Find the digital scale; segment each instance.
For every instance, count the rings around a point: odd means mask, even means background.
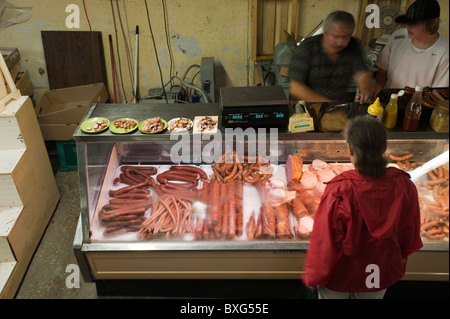
[[[287,126],[289,123],[289,102],[283,89],[282,86],[277,85],[273,86],[234,87],[224,87],[220,88],[220,106],[222,113],[222,127],[274,127]]]

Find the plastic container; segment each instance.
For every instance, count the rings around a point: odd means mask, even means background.
[[[431,115],[430,121],[430,125],[433,129],[434,131],[439,132],[449,132],[449,101],[447,100],[440,100]]]
[[[72,170],[77,170],[77,162],[76,141],[57,141],[56,143],[58,155],[59,163],[59,170],[62,172],[66,172]]]
[[[369,115],[370,116],[381,122],[382,120],[384,109],[380,102],[380,100],[378,96],[377,98],[373,104],[369,105],[367,112]]]
[[[396,94],[391,94],[391,97],[389,102],[385,109],[383,114],[382,121],[384,125],[387,129],[391,129],[395,127],[397,122],[398,106],[397,107],[398,95]]]

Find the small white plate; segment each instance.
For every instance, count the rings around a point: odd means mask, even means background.
[[[168,128],[170,132],[182,132],[190,130],[193,126],[193,121],[187,118],[179,117],[178,118],[174,118],[169,121],[168,124]],[[183,127],[177,127],[177,123],[181,121],[186,122],[186,125]]]

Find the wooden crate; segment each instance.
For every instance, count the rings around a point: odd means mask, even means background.
[[[35,114],[33,105],[29,97],[22,96],[16,100],[12,100],[0,114],[0,135],[2,139],[0,146],[0,298],[10,298],[14,297],[35,251],[59,199],[59,193],[42,135]]]
[[[19,90],[16,87],[7,65],[2,55],[0,58],[0,112],[3,112],[5,110],[6,106],[11,100],[20,98],[21,95]]]

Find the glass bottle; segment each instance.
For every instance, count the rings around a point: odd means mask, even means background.
[[[406,106],[402,126],[405,131],[416,131],[421,114],[422,110],[422,86],[416,86],[415,91],[412,97]]]
[[[398,108],[397,103],[398,99],[398,95],[396,94],[391,94],[390,100],[383,113],[382,121],[384,125],[387,129],[391,129],[395,127],[397,122],[397,118]]]
[[[439,132],[449,132],[449,101],[447,100],[441,100],[434,109],[431,115],[430,121],[430,125],[433,129],[434,131]]]

